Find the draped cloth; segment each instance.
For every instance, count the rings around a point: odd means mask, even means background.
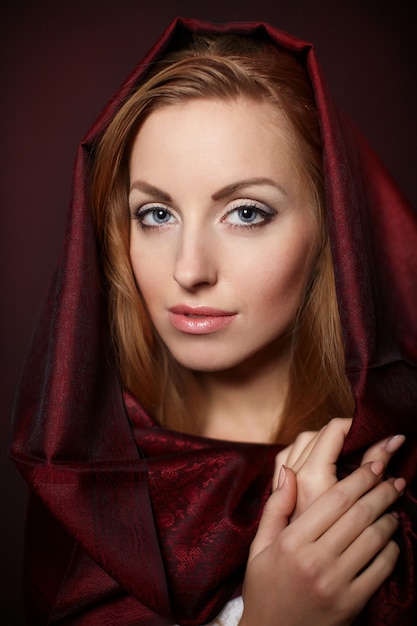
[[[399,505],[401,525],[396,537],[402,551],[396,569],[356,621],[367,626],[387,624],[412,625],[416,614],[417,451],[416,446],[417,420],[417,216],[367,143],[349,120],[337,110],[321,72],[312,45],[264,24],[211,24],[192,20],[176,19],[119,90],[79,147],[76,164],[62,256],[30,349],[17,396],[10,454],[30,488],[26,549],[26,591],[29,623],[163,626],[175,623],[191,626],[210,622],[230,598],[240,594],[248,551],[269,492],[277,446],[220,441],[178,433],[161,428],[121,387],[109,334],[105,299],[101,287],[100,268],[88,197],[88,173],[94,145],[116,110],[146,75],[147,69],[161,54],[183,46],[193,33],[219,32],[255,34],[291,51],[307,68],[314,90],[322,135],[328,222],[335,271],[337,295],[346,347],[346,371],[356,397],[356,411],[339,466],[341,475],[353,470],[366,446],[393,433],[404,433],[408,440],[393,462],[392,474],[405,476],[409,486]]]

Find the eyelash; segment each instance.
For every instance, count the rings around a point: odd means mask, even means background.
[[[144,219],[149,215],[155,214],[159,211],[163,211],[165,213],[169,216],[172,216],[172,214],[168,207],[163,206],[165,205],[154,203],[156,204],[147,204],[135,211],[132,217],[138,224],[143,230],[150,230],[159,229],[166,225],[163,223],[155,223],[154,225],[146,224],[144,223]]]
[[[228,224],[232,228],[236,228],[245,230],[250,229],[260,228],[268,223],[276,216],[276,212],[271,210],[270,208],[266,208],[266,205],[251,201],[245,201],[239,200],[233,202],[231,207],[221,221],[223,222],[229,216],[240,211],[244,211],[245,210],[255,212],[257,216],[259,216],[263,219],[254,223],[248,222],[243,222],[239,224]]]
[[[238,200],[233,202],[231,207],[221,219],[222,223],[226,221],[228,217],[240,211],[249,211],[255,213],[255,221],[259,215],[262,219],[253,223],[249,222],[234,223],[229,223],[229,227],[244,230],[260,228],[268,223],[276,216],[276,212],[269,209],[265,209],[265,204],[259,204],[253,201],[246,201]],[[171,212],[169,208],[161,204],[147,204],[135,211],[132,217],[143,230],[152,230],[159,229],[170,224],[164,222],[152,224],[145,224],[144,221],[147,215],[154,215],[159,211],[163,212],[168,216],[175,217]]]

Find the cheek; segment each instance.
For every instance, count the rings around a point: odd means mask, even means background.
[[[311,248],[311,240],[297,247],[297,250],[287,250],[286,254],[275,255],[275,257],[270,259],[268,266],[259,277],[259,280],[254,284],[253,289],[254,294],[263,302],[265,307],[285,306],[295,314],[297,309],[301,302],[308,284],[312,269],[314,256],[308,252]]]
[[[145,253],[139,254],[131,250],[130,255],[131,264],[137,287],[147,303],[152,297],[154,293],[155,293],[160,282],[157,278],[160,273],[155,263],[152,263]]]

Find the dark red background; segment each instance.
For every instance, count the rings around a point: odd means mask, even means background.
[[[411,3],[376,0],[258,0],[251,2],[244,0],[154,0],[146,1],[112,0],[43,1],[3,3],[0,10],[1,72],[1,209],[0,213],[1,361],[0,437],[1,453],[0,613],[2,623],[14,626],[22,624],[20,577],[24,515],[26,500],[25,487],[6,455],[14,389],[42,299],[59,252],[70,189],[72,166],[77,145],[99,112],[136,63],[175,16],[194,17],[216,21],[237,20],[264,20],[314,43],[328,80],[338,102],[351,115],[380,154],[412,203],[417,207],[417,85],[415,67],[417,55],[417,31]]]

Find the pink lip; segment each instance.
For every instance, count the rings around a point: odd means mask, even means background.
[[[237,314],[234,312],[230,312],[203,306],[193,307],[181,304],[170,308],[168,314],[170,322],[174,328],[182,332],[190,334],[208,334],[213,333],[229,325]]]

